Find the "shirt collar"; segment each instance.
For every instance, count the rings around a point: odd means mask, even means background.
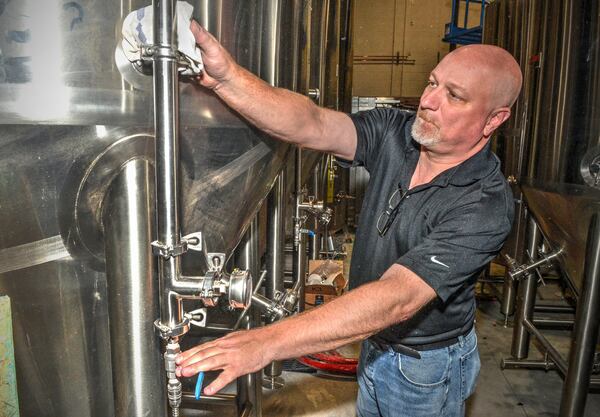
[[[450,184],[458,186],[464,186],[469,185],[487,176],[498,168],[499,162],[498,158],[494,155],[491,149],[491,144],[489,141],[482,149],[472,156],[458,165],[443,172],[431,181],[428,185],[435,185],[444,187]],[[415,167],[419,156],[420,146],[412,137],[411,129],[414,118],[410,122],[406,124],[405,138],[407,138],[406,149],[406,159],[410,166]],[[411,178],[414,171],[414,167],[410,173]]]

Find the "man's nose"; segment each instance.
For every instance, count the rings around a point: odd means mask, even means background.
[[[439,106],[440,98],[440,92],[439,94],[440,88],[438,87],[433,89],[429,88],[425,88],[425,89],[420,99],[420,107],[424,109],[432,110],[436,110]]]

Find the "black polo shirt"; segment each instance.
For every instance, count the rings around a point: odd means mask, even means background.
[[[473,325],[475,314],[474,284],[479,273],[498,253],[511,229],[514,207],[512,193],[500,169],[500,162],[488,146],[459,165],[443,172],[430,182],[407,191],[419,157],[419,146],[412,138],[410,131],[415,115],[395,109],[377,109],[350,115],[356,127],[358,141],[356,153],[351,165],[365,167],[371,174],[360,215],[351,263],[350,276],[350,288],[378,279],[395,262],[414,272],[436,291],[437,298],[411,319],[382,331],[379,336],[387,342],[414,345],[434,343],[452,338],[465,332]],[[388,207],[390,197],[399,187],[407,193],[398,206],[398,214],[387,233],[382,238],[377,229],[378,218]]]

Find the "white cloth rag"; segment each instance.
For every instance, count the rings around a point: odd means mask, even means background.
[[[138,62],[141,58],[141,48],[145,45],[149,45],[153,43],[153,6],[148,6],[130,13],[125,19],[123,23],[122,32],[123,37],[122,44],[122,49],[125,55],[130,62]],[[192,18],[193,6],[185,1],[177,1],[176,8],[178,45],[178,49],[187,62],[187,67],[179,70],[184,75],[196,75],[201,73],[203,68],[202,56],[200,50],[196,45],[195,39],[190,28],[190,22]]]

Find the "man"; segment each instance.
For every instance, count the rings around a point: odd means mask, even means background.
[[[432,72],[416,116],[392,109],[376,110],[351,116],[315,106],[307,97],[272,87],[237,65],[212,36],[193,21],[192,30],[203,53],[205,71],[198,79],[200,84],[215,91],[222,100],[262,130],[279,139],[332,154],[349,164],[365,165],[371,177],[356,236],[351,272],[352,291],[318,308],[265,327],[235,333],[188,350],[177,357],[178,375],[188,377],[200,371],[223,370],[217,379],[204,390],[207,395],[214,394],[238,376],[257,371],[273,361],[329,350],[353,342],[363,340],[358,376],[357,414],[361,417],[384,416],[464,416],[464,401],[472,393],[479,369],[479,359],[473,326],[475,313],[474,286],[478,273],[497,254],[510,230],[513,213],[512,196],[488,143],[493,131],[510,116],[510,109],[521,88],[520,68],[509,53],[497,47],[478,45],[460,48],[446,56]]]

